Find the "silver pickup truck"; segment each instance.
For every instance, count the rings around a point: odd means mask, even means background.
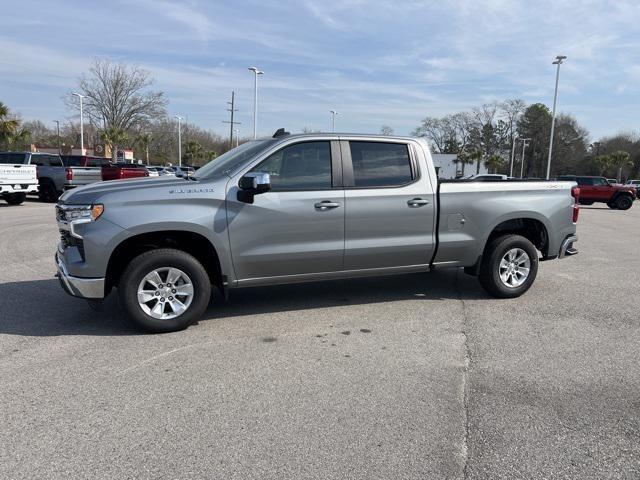
[[[248,142],[220,156],[187,178],[164,177],[93,184],[66,192],[57,204],[57,219],[62,237],[56,255],[59,280],[67,293],[97,303],[116,286],[120,302],[130,319],[149,332],[182,330],[201,317],[209,304],[212,285],[225,293],[232,288],[414,272],[423,272],[443,267],[463,267],[468,274],[477,275],[482,286],[492,296],[507,298],[520,296],[529,289],[537,275],[538,262],[575,254],[578,191],[574,182],[514,181],[482,182],[464,181],[438,182],[427,142],[418,138],[337,134],[290,135],[280,129],[272,138]]]

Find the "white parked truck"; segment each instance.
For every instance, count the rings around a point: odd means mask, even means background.
[[[6,201],[9,205],[19,205],[24,202],[27,194],[38,193],[38,179],[35,165],[24,164],[24,155],[16,154],[17,155],[7,154],[0,154],[0,197]]]

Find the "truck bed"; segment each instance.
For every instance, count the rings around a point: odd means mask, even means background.
[[[511,180],[477,182],[466,180],[439,181],[437,189],[438,202],[436,238],[436,248],[432,264],[437,265],[473,265],[482,253],[481,246],[485,245],[489,234],[497,228],[503,228],[507,231],[513,226],[508,223],[520,219],[529,219],[537,227],[542,226],[540,242],[544,249],[543,255],[552,258],[556,256],[564,239],[576,231],[573,221],[574,198],[571,193],[576,182],[557,181],[509,179]]]

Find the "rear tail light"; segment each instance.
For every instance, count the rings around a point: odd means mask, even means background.
[[[571,190],[571,195],[574,199],[573,212],[573,223],[576,223],[578,219],[579,213],[579,203],[580,189],[578,186],[574,186]]]
[[[66,180],[69,181],[73,180],[73,170],[70,168],[66,168]]]

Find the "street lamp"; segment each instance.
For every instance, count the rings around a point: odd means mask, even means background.
[[[257,88],[258,82],[258,75],[262,75],[265,73],[257,68],[257,67],[253,66],[248,68],[250,70],[254,72],[254,101],[253,124],[254,122],[253,135],[254,139],[258,138],[257,137],[257,106],[258,86]]]
[[[524,170],[525,154],[525,149],[528,145],[527,141],[528,142],[531,141],[531,138],[521,138],[522,142],[523,142],[522,149],[521,171],[520,176],[521,180],[523,177]]]
[[[173,116],[178,120],[178,158],[179,166],[182,166],[181,142],[181,121],[183,117],[177,115]]]
[[[57,120],[52,121],[57,124],[57,140],[58,150],[58,154],[61,154],[60,134],[60,130],[59,123],[61,123]]]
[[[336,115],[340,115],[338,114],[340,113],[334,110],[332,110],[328,111],[332,114],[332,132],[335,132],[335,119]]]
[[[552,152],[553,142],[554,129],[555,125],[555,117],[556,107],[558,88],[559,78],[560,66],[567,57],[566,56],[558,55],[555,61],[551,64],[557,65],[557,69],[556,76],[554,96],[551,129],[550,138],[547,167],[546,178],[548,180],[550,176],[550,169]]]
[[[83,127],[83,98],[85,98],[85,96],[80,94],[81,93],[73,92],[72,95],[76,96],[79,98],[80,104],[80,135],[81,151],[81,155],[84,155],[84,148]]]

